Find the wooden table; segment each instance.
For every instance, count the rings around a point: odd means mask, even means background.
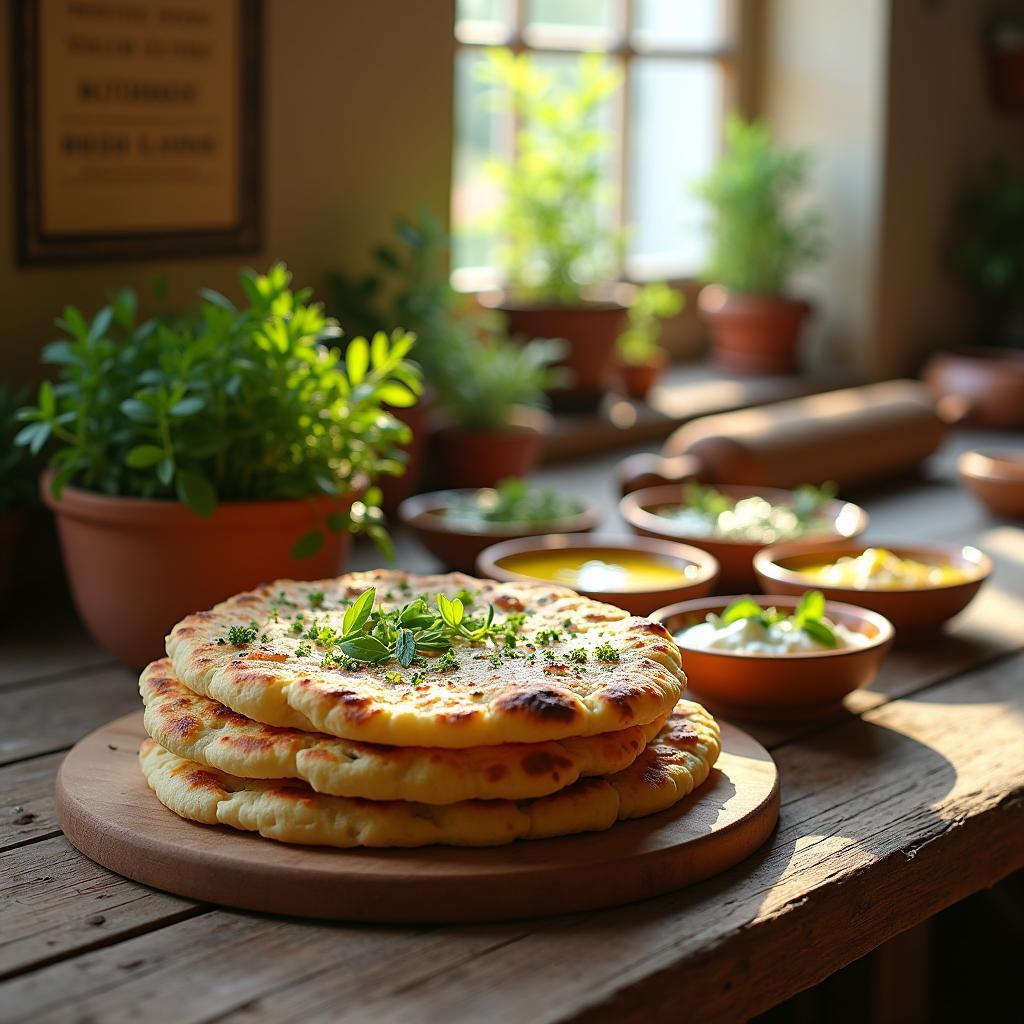
[[[376,927],[315,924],[223,910],[156,892],[112,874],[77,854],[55,826],[52,795],[54,775],[64,753],[81,735],[136,706],[135,679],[75,630],[54,635],[52,616],[26,608],[0,639],[0,923],[0,1019],[132,1021],[151,1006],[172,1022],[218,1018],[388,1021],[739,1020],[771,1007],[945,907],[1024,866],[1024,529],[990,520],[955,484],[952,457],[963,445],[985,439],[960,435],[933,461],[924,480],[863,496],[872,515],[872,538],[945,538],[980,544],[996,558],[997,575],[946,636],[920,649],[895,651],[873,688],[854,695],[844,718],[814,725],[751,729],[771,748],[782,772],[783,808],[776,836],[762,851],[726,875],[667,897],[601,913],[474,927]],[[543,475],[608,503],[607,532],[621,532],[612,509],[613,457],[603,462],[549,469]],[[403,565],[426,569],[429,560],[403,543]],[[373,552],[360,551],[359,565],[373,564]]]

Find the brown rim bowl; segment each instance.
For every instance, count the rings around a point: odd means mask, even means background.
[[[959,456],[957,466],[962,483],[993,515],[1008,518],[1024,518],[1024,453],[1005,451],[968,451]]]
[[[844,542],[828,544],[813,544],[802,542],[776,545],[763,550],[755,556],[754,565],[762,591],[779,594],[800,595],[810,589],[820,590],[828,600],[851,603],[877,612],[890,620],[903,641],[908,633],[917,641],[925,631],[937,629],[967,606],[992,571],[992,563],[989,557],[973,546],[943,543],[913,544],[875,542],[869,545]],[[965,581],[946,585],[903,589],[860,589],[855,587],[832,585],[809,579],[798,571],[803,567],[861,553],[868,546],[889,550],[900,557],[933,564],[950,563],[963,569],[970,575]]]
[[[478,488],[444,490],[417,495],[404,500],[398,508],[398,515],[402,523],[411,530],[419,542],[449,569],[472,573],[475,569],[478,556],[486,548],[503,541],[555,533],[578,534],[591,532],[600,522],[600,514],[596,506],[580,499],[582,510],[578,515],[540,524],[497,523],[485,531],[471,531],[449,523],[441,513],[448,507],[455,496],[469,496],[475,494]]]
[[[705,596],[710,593],[718,576],[719,567],[715,557],[702,550],[678,543],[642,538],[591,538],[562,534],[550,535],[506,541],[486,548],[477,559],[477,571],[479,575],[505,582],[540,582],[559,585],[558,581],[516,572],[503,566],[502,561],[517,555],[555,551],[585,552],[592,557],[613,560],[616,555],[647,555],[654,561],[677,568],[682,578],[678,584],[646,590],[629,590],[609,591],[572,588],[588,598],[614,605],[636,615],[644,616],[665,603]]]
[[[754,555],[768,545],[710,537],[692,536],[674,528],[672,520],[656,513],[658,509],[684,504],[681,484],[672,484],[640,489],[624,496],[619,503],[620,514],[635,532],[641,536],[696,546],[711,553],[720,564],[719,590],[727,591],[751,589],[757,586],[753,565]],[[868,514],[859,506],[839,500],[833,500],[825,504],[823,513],[837,524],[834,531],[807,535],[800,540],[852,539],[863,533],[868,524]],[[776,504],[789,504],[793,498],[793,491],[764,487],[715,484],[714,488],[730,498],[737,499],[759,495]]]
[[[775,721],[813,719],[837,714],[847,693],[871,684],[892,643],[895,629],[883,615],[854,605],[828,601],[825,614],[833,621],[872,638],[864,647],[773,655],[754,654],[717,650],[702,650],[679,645],[690,690],[715,713],[747,719]],[[663,624],[672,634],[703,621],[710,612],[719,613],[736,597],[716,597],[678,603],[656,610],[651,617]],[[789,596],[756,596],[752,598],[762,607],[795,608],[800,598]]]

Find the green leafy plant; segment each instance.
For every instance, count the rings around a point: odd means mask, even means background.
[[[997,162],[990,167],[988,181],[967,193],[960,204],[954,254],[955,267],[968,287],[986,307],[987,316],[993,319],[1012,311],[1024,311],[1024,173],[1012,171],[1005,163]],[[990,341],[999,341],[1000,330],[990,331]]]
[[[396,221],[394,240],[375,249],[375,270],[356,280],[335,271],[329,281],[335,309],[342,323],[379,324],[385,328],[400,323],[417,335],[416,354],[439,407],[460,426],[480,430],[499,430],[506,426],[516,405],[546,406],[546,391],[563,380],[563,374],[553,367],[565,350],[562,342],[537,338],[522,345],[508,338],[501,313],[481,308],[474,298],[457,293],[449,283],[447,269],[450,242],[436,216],[422,207],[414,220],[401,217]]]
[[[792,615],[771,607],[763,608],[750,597],[739,598],[724,609],[717,621],[724,626],[740,620],[754,619],[764,628],[787,620],[791,622],[794,629],[802,630],[823,646],[830,649],[838,647],[838,640],[833,630],[824,620],[825,602],[823,594],[817,590],[804,593]]]
[[[36,469],[27,451],[14,443],[18,430],[17,410],[25,403],[25,392],[14,392],[0,384],[0,516],[7,515],[33,502],[35,495]]]
[[[293,292],[287,267],[277,263],[264,276],[246,270],[240,277],[247,303],[239,309],[223,295],[206,289],[196,314],[139,321],[135,294],[126,290],[89,320],[71,306],[57,322],[67,336],[44,349],[44,360],[59,367],[58,382],[41,385],[36,405],[19,413],[26,424],[15,440],[35,453],[52,442],[53,492],[57,497],[66,483],[109,495],[177,499],[200,516],[211,516],[220,501],[258,501],[344,495],[367,488],[349,517],[332,516],[325,525],[332,530],[363,528],[383,540],[374,478],[403,471],[396,447],[408,437],[407,428],[383,408],[384,402],[399,408],[414,403],[421,387],[419,370],[406,359],[415,337],[402,331],[351,340],[343,353],[334,343],[341,332],[304,290]],[[295,557],[311,556],[323,541],[317,530],[296,543]]]
[[[569,81],[544,68],[531,56],[495,48],[481,69],[482,79],[494,87],[488,94],[491,101],[512,110],[519,126],[514,160],[492,162],[491,171],[505,197],[496,221],[502,240],[500,258],[511,286],[526,299],[573,305],[582,301],[584,287],[613,276],[621,243],[620,235],[610,225],[614,193],[605,182],[611,132],[602,123],[605,105],[620,86],[621,73],[597,53],[582,55]]]
[[[531,490],[527,482],[521,479],[514,478],[500,482],[496,488],[484,488],[470,495],[456,495],[445,512],[445,518],[472,525],[505,524],[513,523],[531,525],[553,523],[579,515],[583,509],[582,502],[565,496],[550,488]]]
[[[807,151],[784,149],[773,142],[768,125],[732,116],[725,127],[726,152],[712,172],[695,190],[707,202],[712,214],[712,248],[703,277],[737,292],[776,295],[784,294],[788,280],[795,270],[819,257],[823,251],[823,226],[820,211],[798,208],[796,200],[807,184],[811,157]]]
[[[619,337],[617,343],[619,357],[626,363],[632,365],[647,365],[654,358],[662,332],[662,321],[679,313],[684,304],[684,295],[664,282],[654,282],[638,288],[628,311],[628,327]]]

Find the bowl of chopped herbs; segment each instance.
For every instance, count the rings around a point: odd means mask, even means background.
[[[493,488],[446,490],[418,495],[408,499],[399,507],[399,517],[423,545],[449,569],[473,572],[480,551],[499,541],[557,533],[590,533],[598,524],[601,517],[596,507],[574,496],[567,495],[550,488],[532,488],[522,479],[514,478],[503,481]]]

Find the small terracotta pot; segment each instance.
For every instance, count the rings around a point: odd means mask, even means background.
[[[526,476],[538,466],[543,456],[546,436],[552,419],[541,410],[521,408],[516,410],[508,425],[500,430],[482,430],[453,426],[447,426],[437,431],[432,437],[432,452],[438,473],[449,487],[458,488],[492,487],[509,478]]]
[[[6,605],[13,577],[14,561],[18,543],[24,524],[24,513],[20,510],[0,517],[0,609]]]
[[[627,396],[638,401],[645,401],[649,393],[663,372],[668,362],[668,353],[662,349],[658,349],[656,353],[648,362],[639,364],[620,362],[618,370],[619,377],[624,391]]]
[[[922,372],[922,378],[936,400],[951,412],[962,413],[965,422],[981,426],[1005,429],[1016,429],[1024,426],[1024,352],[980,347],[975,349],[936,353],[927,362]]]
[[[551,392],[556,409],[585,409],[594,408],[613,383],[616,364],[616,342],[625,325],[626,304],[619,297],[625,298],[625,289],[617,289],[605,298],[577,306],[530,304],[518,303],[505,294],[481,300],[507,315],[509,334],[523,339],[542,338],[560,338],[567,343],[568,349],[560,364],[572,373],[571,382]]]
[[[832,716],[841,710],[843,697],[856,689],[870,685],[891,646],[894,634],[893,625],[880,614],[850,604],[827,602],[825,612],[832,621],[871,638],[865,646],[775,655],[750,654],[725,650],[703,650],[679,645],[690,691],[715,713],[754,720],[805,720]],[[722,597],[684,602],[656,610],[651,617],[662,623],[674,636],[689,627],[704,621],[708,613],[721,613],[736,597]],[[788,596],[763,596],[753,598],[759,606],[794,610],[800,598]]]
[[[408,497],[413,494],[421,479],[426,458],[430,412],[430,402],[425,396],[413,407],[399,409],[388,407],[391,413],[410,428],[412,436],[408,444],[401,446],[406,455],[406,471],[400,476],[382,476],[377,482],[382,494],[382,507],[389,515]]]
[[[334,576],[340,571],[350,543],[349,533],[335,533],[323,527],[328,514],[351,506],[355,494],[339,498],[319,497],[307,500],[231,503],[221,504],[210,518],[204,520],[177,502],[108,496],[65,485],[59,501],[51,496],[49,472],[40,484],[43,498],[55,514],[66,568],[78,612],[95,639],[129,666],[138,667],[163,655],[165,634],[183,617],[260,584],[282,578],[313,580]],[[324,545],[310,558],[295,560],[291,548],[302,535],[318,527],[323,529]]]
[[[600,514],[595,505],[583,502],[583,509],[577,516],[541,524],[492,523],[487,530],[473,531],[454,526],[443,514],[456,494],[471,496],[477,491],[463,491],[443,491],[413,496],[403,502],[398,511],[400,519],[415,535],[419,541],[449,569],[471,573],[475,571],[477,557],[487,547],[504,540],[555,533],[587,533],[594,529],[600,520]]]
[[[963,569],[968,577],[962,582],[941,586],[907,589],[859,589],[855,587],[832,585],[809,579],[800,570],[804,567],[858,555],[867,547],[863,543],[853,544],[845,541],[825,544],[798,541],[764,548],[754,556],[754,568],[762,591],[769,594],[784,594],[798,597],[808,590],[820,590],[827,600],[855,604],[883,615],[893,623],[900,641],[922,642],[971,602],[992,571],[992,560],[977,548],[949,543],[909,544],[874,542],[872,546],[891,551],[899,557],[930,563],[948,562]]]
[[[962,454],[958,460],[958,470],[962,482],[987,508],[993,515],[1008,518],[1024,518],[1024,455],[1019,452],[988,452],[970,451]]]
[[[645,616],[661,605],[690,598],[705,597],[711,592],[718,575],[719,565],[715,558],[704,550],[677,543],[643,538],[595,539],[580,535],[553,534],[501,542],[483,550],[477,559],[477,575],[505,582],[553,582],[548,580],[518,572],[505,566],[505,560],[526,554],[555,551],[569,551],[584,561],[594,559],[611,562],[624,556],[647,556],[651,561],[667,565],[680,572],[678,580],[660,588],[648,590],[591,590],[578,586],[571,588],[588,598],[613,605],[634,615]]]
[[[732,372],[751,374],[789,374],[798,371],[797,347],[803,322],[811,311],[811,306],[803,301],[768,295],[739,294],[713,284],[702,289],[698,296],[698,307],[701,318],[708,327],[712,339],[711,360],[715,365]]]
[[[717,559],[720,565],[719,590],[726,592],[748,590],[758,585],[753,565],[754,556],[766,545],[711,536],[694,536],[674,528],[674,521],[658,513],[661,509],[682,504],[684,500],[682,487],[673,484],[634,491],[621,499],[619,506],[621,516],[636,533],[642,536],[691,545],[707,551]],[[868,514],[857,505],[833,499],[823,507],[822,515],[834,523],[834,530],[816,535],[817,540],[853,539],[863,533],[868,525]],[[755,496],[763,497],[775,505],[791,504],[795,495],[790,491],[771,488],[715,485],[717,490],[734,500]],[[804,539],[815,540],[814,534]]]

